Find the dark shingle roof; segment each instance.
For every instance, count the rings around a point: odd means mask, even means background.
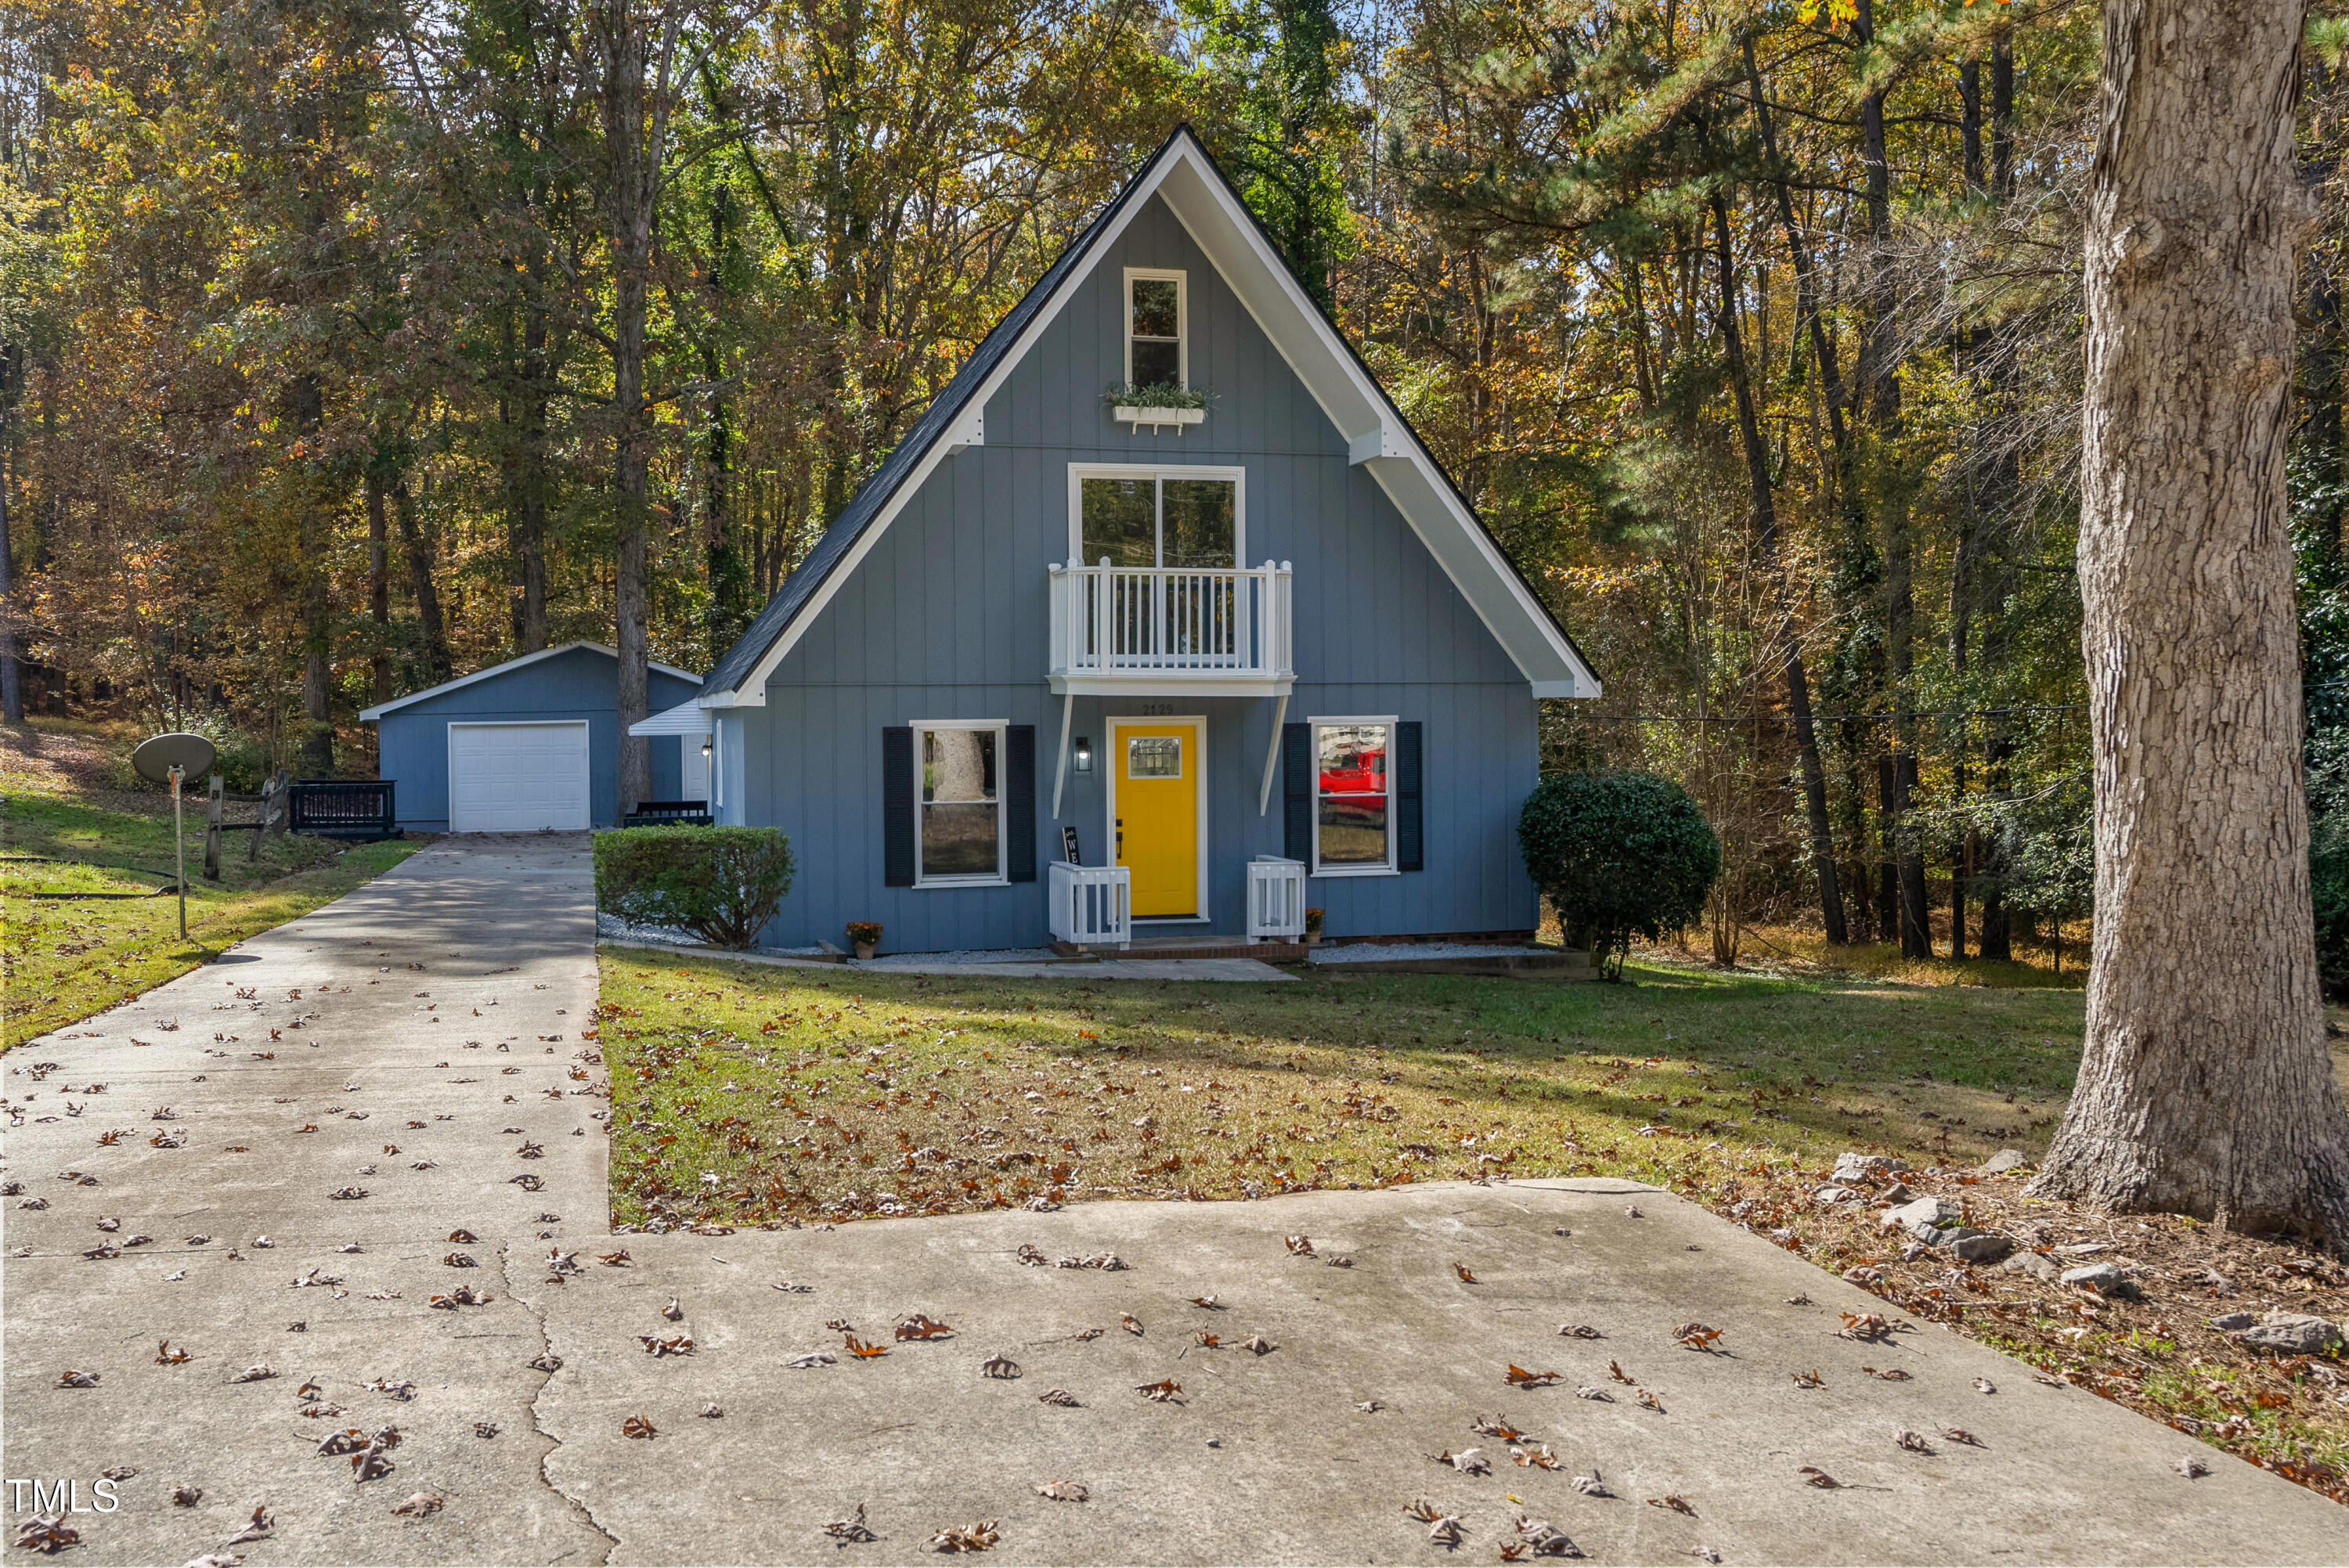
[[[843,562],[938,439],[956,420],[1061,284],[1143,185],[1143,173],[1157,163],[1164,143],[1116,198],[1104,208],[1002,319],[852,500],[752,624],[704,679],[705,694],[735,691]],[[1186,133],[1179,128],[1167,141]]]
[[[704,694],[735,691],[845,560],[933,447],[956,420],[1066,279],[1138,193],[1153,183],[1146,178],[1176,142],[1188,137],[1231,196],[1235,205],[1277,256],[1279,246],[1246,203],[1221,167],[1185,123],[1174,129],[1119,193],[1068,246],[993,330],[865,483],[750,627],[704,679]],[[1365,380],[1416,442],[1432,469],[1475,528],[1491,539],[1491,531],[1351,344],[1319,302],[1308,300]],[[1518,563],[1494,540],[1495,552],[1525,590],[1527,598],[1587,670],[1590,665]]]

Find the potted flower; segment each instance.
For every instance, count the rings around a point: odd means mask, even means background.
[[[1318,946],[1321,942],[1326,911],[1317,907],[1309,907],[1304,913],[1304,940],[1308,946]]]
[[[874,957],[884,931],[883,923],[872,922],[852,922],[847,923],[845,933],[858,960],[868,960]]]
[[[1139,427],[1147,423],[1156,428],[1171,426],[1177,428],[1203,423],[1209,394],[1203,389],[1164,384],[1140,386],[1122,384],[1110,387],[1104,395],[1114,421]]]

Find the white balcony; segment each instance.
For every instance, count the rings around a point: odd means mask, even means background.
[[[1202,696],[1286,696],[1293,683],[1291,569],[1286,562],[1252,569],[1126,569],[1102,562],[1091,568],[1073,562],[1051,566],[1050,678],[1054,694],[1181,693]]]
[[[1058,941],[1082,947],[1103,946],[1127,947],[1131,941],[1131,870],[1123,866],[1092,867],[1052,861],[1047,867],[1048,929]]]

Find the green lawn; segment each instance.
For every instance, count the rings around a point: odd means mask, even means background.
[[[188,940],[179,937],[176,899],[168,896],[93,899],[35,898],[41,892],[151,893],[171,884],[173,860],[172,820],[160,790],[150,799],[90,782],[91,769],[47,767],[13,747],[28,737],[10,734],[5,795],[0,795],[0,1047],[11,1047],[114,1006],[193,967],[228,944],[319,907],[397,863],[419,845],[400,841],[347,848],[323,841],[276,834],[265,840],[258,861],[246,861],[248,833],[226,834],[221,882],[202,880],[202,815],[200,801],[190,810]],[[78,745],[77,761],[120,738],[43,727],[32,739]]]
[[[1857,1146],[1952,1163],[2043,1142],[2069,1088],[2079,1047],[2083,998],[2072,989],[1994,990],[1733,975],[1634,963],[1631,986],[1406,975],[1270,985],[1087,983],[1082,977],[996,981],[785,969],[607,953],[603,1035],[615,1073],[616,1213],[739,1221],[962,1209],[1048,1196],[1226,1195],[1501,1172],[1522,1176],[1606,1171],[1684,1183],[1702,1166],[1733,1169],[1760,1160],[1816,1161]]]

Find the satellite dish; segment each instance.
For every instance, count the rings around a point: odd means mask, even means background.
[[[214,743],[201,735],[181,732],[160,734],[141,743],[133,753],[132,763],[135,770],[143,778],[159,784],[169,783],[172,769],[179,769],[182,779],[191,779],[210,771],[218,758]]]

